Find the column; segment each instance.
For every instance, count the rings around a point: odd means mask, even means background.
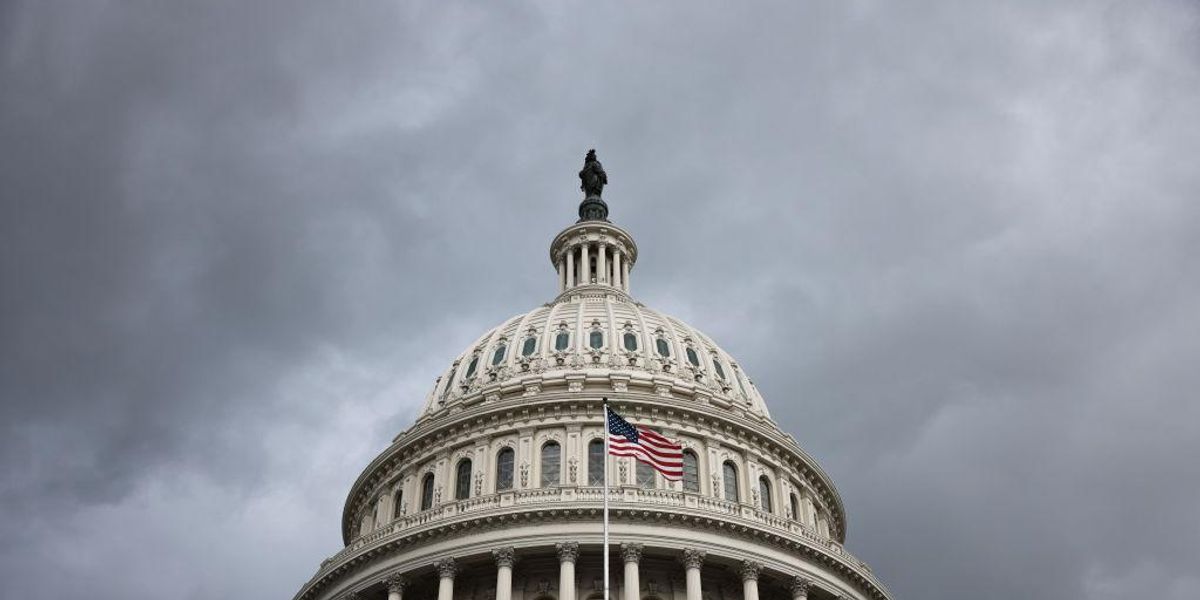
[[[683,561],[686,571],[686,596],[687,600],[702,600],[701,579],[701,569],[706,553],[705,551],[693,548],[687,548],[683,550]]]
[[[740,570],[744,585],[743,600],[759,600],[758,589],[758,578],[762,568],[762,564],[748,560],[743,560]]]
[[[454,558],[446,558],[434,564],[440,578],[438,596],[438,600],[453,600],[453,595],[454,579],[457,572],[457,567]]]
[[[629,263],[623,261],[622,265],[622,272],[621,279],[624,291],[629,292]]]
[[[560,258],[557,262],[556,267],[559,280],[559,289],[560,293],[566,289],[565,259]]]
[[[555,545],[560,562],[560,576],[558,600],[576,600],[576,588],[575,567],[579,554],[579,544],[575,542],[563,542]]]
[[[606,244],[603,241],[597,244],[597,283],[606,283],[608,279],[607,272],[606,256],[608,251]]]
[[[643,549],[643,545],[635,543],[622,543],[620,547],[622,556],[624,561],[624,600],[640,600],[639,564]]]
[[[495,600],[511,600],[512,596],[512,570],[516,561],[515,550],[513,547],[502,547],[492,551],[497,567],[496,594]]]
[[[811,586],[811,580],[801,576],[795,576],[792,580],[790,587],[792,595],[792,600],[807,600],[808,596],[808,592]]]
[[[581,257],[580,262],[580,267],[582,274],[579,280],[581,285],[586,285],[590,283],[590,268],[588,243],[580,244]]]
[[[407,580],[402,576],[398,575],[394,575],[387,578],[383,581],[388,593],[387,600],[403,600],[403,591],[407,584]]]
[[[612,284],[615,287],[621,289],[623,285],[623,281],[621,271],[621,253],[614,245],[613,250],[613,276],[614,280]]]
[[[566,280],[566,287],[570,288],[576,285],[575,273],[574,254],[573,248],[566,253],[566,272],[565,276]]]

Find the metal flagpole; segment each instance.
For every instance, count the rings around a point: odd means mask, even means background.
[[[603,403],[604,420],[603,424],[605,435],[604,477],[603,540],[603,554],[604,600],[611,600],[609,593],[610,580],[609,575],[609,487],[609,464],[610,460],[609,449],[609,416],[608,399],[604,396]]]

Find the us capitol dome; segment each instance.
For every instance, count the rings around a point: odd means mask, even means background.
[[[558,295],[542,307],[511,317],[483,334],[450,363],[429,392],[418,418],[363,470],[348,494],[340,524],[345,548],[323,562],[294,600],[890,600],[890,594],[865,563],[845,550],[846,514],[835,486],[818,464],[771,419],[767,404],[738,361],[697,328],[637,302],[630,294],[630,275],[640,256],[631,233],[608,220],[608,208],[600,193],[608,178],[591,152],[580,175],[586,197],[579,206],[579,220],[554,236],[548,256],[557,274]],[[604,397],[627,421],[653,428],[684,446],[683,480],[668,481],[647,464],[605,454],[602,401]],[[602,524],[604,460],[610,472],[610,599],[604,599]]]

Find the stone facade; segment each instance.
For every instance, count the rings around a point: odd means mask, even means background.
[[[366,467],[351,490],[341,521],[345,548],[327,560],[295,596],[295,600],[386,599],[491,600],[603,600],[601,518],[604,495],[601,474],[606,464],[610,475],[611,599],[628,600],[890,599],[887,591],[863,562],[844,550],[845,514],[835,487],[814,460],[771,420],[765,401],[737,362],[702,332],[632,300],[628,280],[638,252],[631,235],[606,220],[584,220],[567,228],[552,240],[550,259],[556,270],[559,295],[548,304],[506,320],[471,344],[437,380],[417,421]],[[627,458],[607,457],[596,447],[604,441],[602,398],[629,421],[654,427],[685,446],[685,481],[671,482]]]

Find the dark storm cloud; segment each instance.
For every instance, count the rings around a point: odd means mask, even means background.
[[[1185,2],[923,7],[864,2],[809,3],[741,10],[677,5],[276,4],[30,3],[0,7],[0,343],[1,579],[6,597],[49,598],[79,591],[104,598],[288,596],[337,546],[341,496],[364,463],[411,420],[439,369],[486,327],[548,299],[555,283],[544,253],[551,236],[572,218],[582,151],[595,146],[612,178],[605,197],[642,248],[633,283],[636,296],[705,330],[733,352],[768,397],[774,415],[833,474],[849,509],[850,547],[902,598],[1193,598],[1200,594],[1200,487],[1191,458],[1200,453],[1200,410],[1192,400],[1200,326],[1195,256],[1200,254],[1198,12]]]

